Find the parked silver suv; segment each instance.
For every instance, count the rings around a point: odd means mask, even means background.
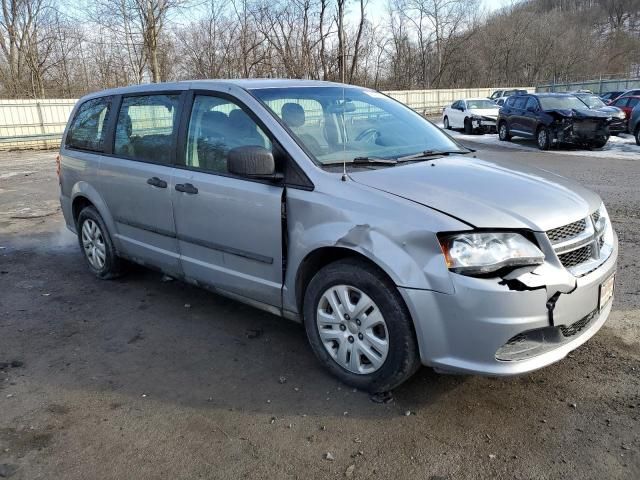
[[[422,363],[440,371],[512,376],[554,363],[590,338],[602,326],[610,312],[618,243],[605,207],[597,195],[564,178],[538,169],[516,170],[510,166],[476,158],[438,128],[402,104],[370,89],[324,82],[277,80],[243,80],[235,81],[198,81],[128,87],[82,97],[72,114],[60,151],[61,202],[67,226],[76,233],[90,269],[102,279],[118,276],[125,258],[304,324],[311,347],[323,365],[344,382],[369,391],[388,391],[410,377]]]

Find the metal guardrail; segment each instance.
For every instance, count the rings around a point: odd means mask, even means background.
[[[640,78],[629,78],[607,79],[601,78],[577,82],[557,83],[536,86],[536,92],[563,92],[581,90],[583,89],[592,91],[593,93],[600,94],[613,91],[623,91],[640,88]]]

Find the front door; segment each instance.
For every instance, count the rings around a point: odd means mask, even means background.
[[[227,153],[233,147],[256,145],[271,149],[272,145],[267,135],[261,130],[248,113],[227,97],[207,95],[194,95],[184,150],[179,155],[180,165],[175,169],[172,191],[174,214],[182,268],[187,279],[280,308],[281,304],[282,270],[282,208],[283,186],[237,177],[227,172]]]
[[[119,241],[123,253],[138,262],[161,269],[167,273],[177,275],[181,273],[173,214],[170,182],[174,170],[172,163],[174,156],[180,105],[180,93],[127,96],[123,97],[119,111],[115,131],[115,138],[112,154],[101,157],[100,180],[100,192],[113,216],[117,230],[114,234]]]

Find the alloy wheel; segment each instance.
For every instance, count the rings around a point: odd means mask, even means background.
[[[538,133],[538,144],[540,148],[544,148],[547,144],[547,134],[548,136],[546,129],[542,128],[541,128]]]
[[[93,268],[97,270],[101,270],[104,268],[106,260],[106,248],[103,234],[98,224],[93,219],[87,219],[83,222],[81,234],[82,243],[85,255],[88,261]]]
[[[350,372],[358,374],[370,374],[381,368],[385,361],[389,350],[389,342],[387,326],[384,318],[379,308],[369,296],[357,288],[347,285],[335,285],[326,290],[322,295],[318,304],[316,315],[316,324],[320,338],[326,350],[336,363]]]

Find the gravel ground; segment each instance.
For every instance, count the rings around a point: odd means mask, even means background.
[[[595,151],[574,157],[471,143],[484,158],[539,166],[576,179],[599,193],[606,201],[621,243],[614,310],[608,323],[595,337],[564,360],[541,371],[511,379],[439,375],[424,367],[412,380],[394,392],[392,403],[374,404],[366,394],[346,387],[322,371],[307,347],[302,327],[182,283],[162,280],[161,275],[136,267],[120,281],[103,282],[91,277],[83,262],[75,238],[65,230],[58,207],[53,152],[0,153],[0,479],[105,479],[358,478],[431,479],[501,478],[532,479],[640,479],[640,283],[637,260],[640,256],[640,154],[637,159],[601,159]]]

